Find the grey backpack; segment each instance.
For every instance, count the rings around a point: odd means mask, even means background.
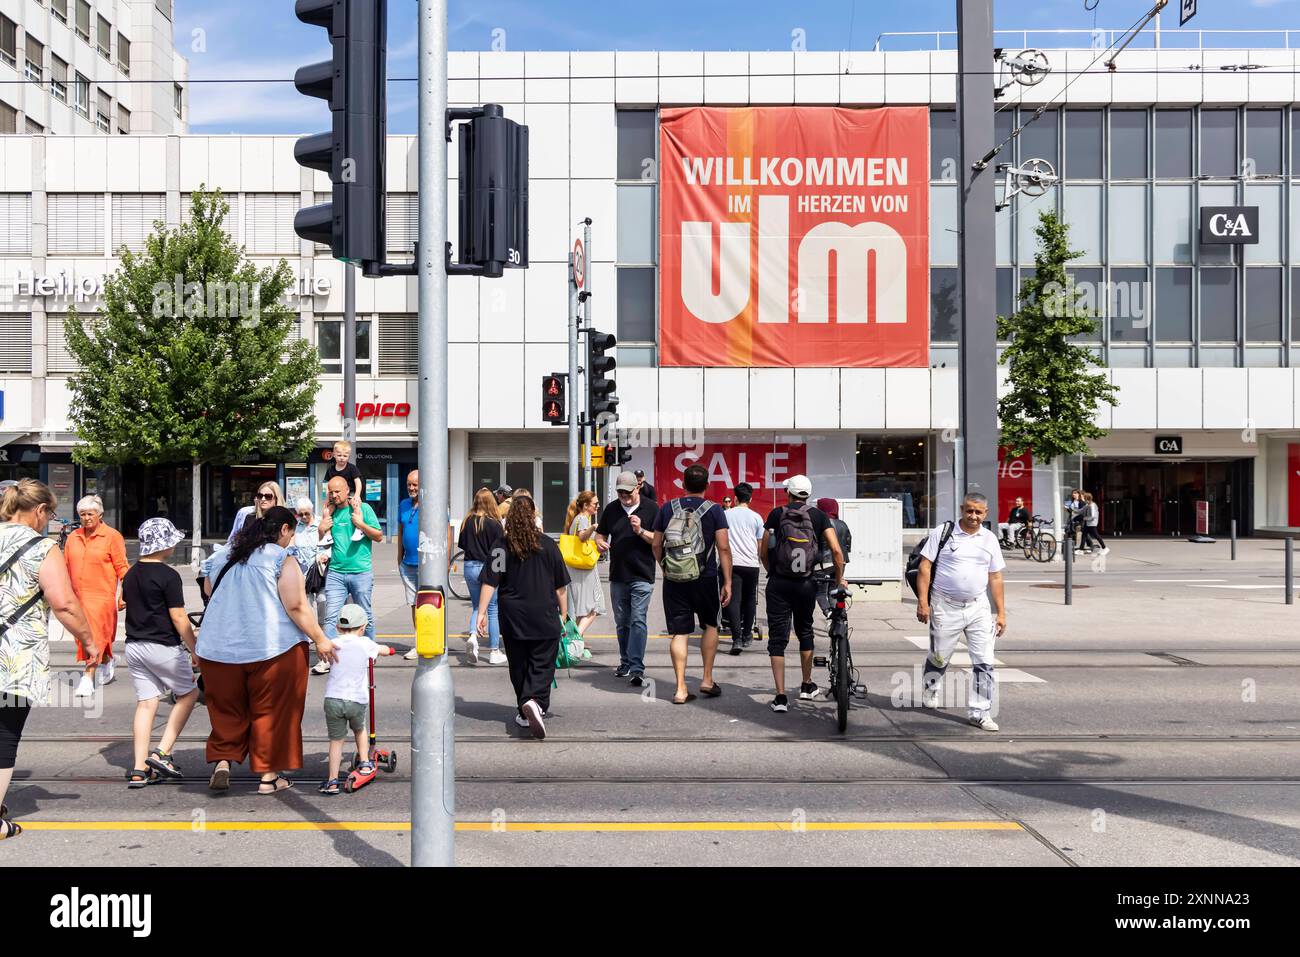
[[[663,567],[666,580],[677,582],[690,582],[699,580],[708,548],[704,540],[702,518],[714,504],[705,500],[694,512],[682,508],[680,498],[671,501],[672,517],[665,528]]]

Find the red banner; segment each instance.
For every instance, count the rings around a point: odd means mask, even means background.
[[[786,498],[783,481],[793,475],[806,474],[807,450],[804,444],[755,443],[751,444],[718,444],[699,447],[656,447],[654,461],[654,479],[658,500],[662,503],[684,494],[681,482],[682,474],[687,467],[698,462],[708,470],[710,483],[705,497],[720,504],[724,497],[733,494],[734,486],[742,482],[748,482],[755,490],[750,507],[764,516],[778,504],[785,504]]]
[[[662,109],[660,129],[660,361],[663,366],[927,367],[929,320],[928,183],[928,110],[923,107],[848,109],[825,107],[689,108]]]
[[[1026,509],[1033,515],[1033,469],[1032,452],[1027,452],[1018,457],[1007,458],[1007,449],[1001,446],[998,451],[998,504],[1001,514],[998,518],[998,522],[1005,521],[1014,505],[1015,498],[1020,497],[1024,499]]]
[[[1300,526],[1300,443],[1288,443],[1288,525],[1292,527]]]

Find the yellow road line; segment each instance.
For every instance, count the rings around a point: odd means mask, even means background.
[[[816,821],[797,823],[789,821],[617,822],[508,822],[462,821],[455,825],[459,832],[769,832],[815,831],[828,832],[868,831],[1020,831],[1023,827],[1014,821],[874,821],[858,822]],[[203,822],[177,821],[98,821],[72,822],[21,822],[25,831],[410,831],[410,822],[356,821],[211,821]]]
[[[415,634],[399,633],[391,634],[377,634],[376,639],[414,639]],[[584,636],[585,640],[594,639],[617,639],[617,634],[588,634]],[[446,637],[450,638],[463,639],[467,637],[467,633],[448,633]],[[650,634],[648,638],[667,638],[671,636],[666,634]],[[728,640],[724,635],[723,641]]]

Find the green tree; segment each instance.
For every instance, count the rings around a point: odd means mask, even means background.
[[[1069,248],[1068,226],[1052,211],[1042,212],[1036,232],[1035,274],[1020,284],[1020,308],[1010,317],[998,316],[998,340],[1010,342],[1001,359],[1008,368],[1009,391],[998,402],[1002,444],[1015,456],[1031,450],[1037,459],[1050,462],[1052,469],[1053,519],[1059,541],[1061,537],[1062,504],[1059,457],[1089,452],[1088,442],[1108,434],[1093,421],[1100,402],[1116,405],[1116,390],[1094,357],[1077,339],[1094,331],[1096,320],[1092,303],[1099,301],[1096,290],[1077,288],[1066,272],[1066,264],[1083,253]]]
[[[73,455],[83,465],[99,467],[134,462],[151,465],[185,461],[192,464],[192,526],[195,548],[201,544],[201,466],[236,462],[255,452],[270,457],[305,455],[313,444],[316,421],[313,410],[320,368],[317,352],[307,341],[289,339],[295,314],[283,301],[295,278],[283,258],[274,267],[256,268],[221,227],[229,208],[219,189],[194,193],[189,221],[174,229],[156,222],[141,254],[122,249],[120,266],[104,283],[101,316],[91,323],[70,308],[66,332],[68,348],[83,370],[71,379],[70,417],[82,442]]]

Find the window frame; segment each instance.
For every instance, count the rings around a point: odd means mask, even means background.
[[[342,316],[321,317],[317,316],[313,324],[316,349],[321,362],[322,374],[341,377],[343,373],[343,327],[345,321]],[[358,316],[356,320],[356,328],[358,345],[364,340],[367,350],[367,355],[363,361],[358,348],[356,371],[358,375],[372,375],[372,370],[377,364],[375,358],[374,338],[376,330],[371,318],[368,314],[365,318]],[[337,327],[338,354],[334,357],[327,356],[322,346],[322,335],[326,327]]]

